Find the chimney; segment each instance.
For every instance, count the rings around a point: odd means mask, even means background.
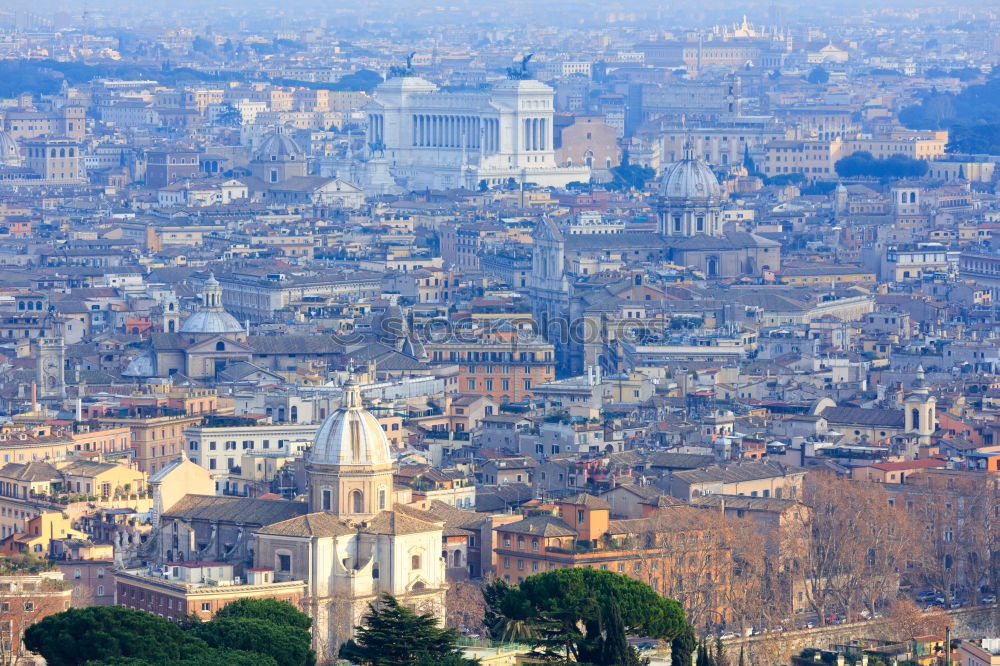
[[[80,422],[83,420],[82,415],[82,398],[78,396],[76,400],[75,413],[75,421]]]
[[[31,394],[32,412],[33,414],[37,413],[38,409],[37,402],[37,386],[36,382],[31,382]]]

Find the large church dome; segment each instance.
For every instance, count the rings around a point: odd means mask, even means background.
[[[223,309],[221,299],[221,288],[214,275],[210,275],[204,286],[202,307],[186,319],[179,332],[186,334],[238,334],[243,332],[243,328],[235,317]]]
[[[303,160],[307,157],[304,152],[294,139],[279,129],[277,132],[270,134],[263,140],[256,154],[256,159],[260,161],[270,161]]]
[[[664,172],[660,184],[659,193],[662,197],[674,199],[699,199],[712,200],[721,198],[721,187],[715,175],[706,163],[694,156],[691,147],[686,145],[684,159],[669,165]]]
[[[342,406],[323,422],[315,437],[310,458],[310,463],[343,466],[359,466],[374,467],[391,465],[393,461],[388,440],[378,420],[362,407],[360,387],[353,379],[346,384]]]

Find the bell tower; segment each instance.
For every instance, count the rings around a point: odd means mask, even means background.
[[[917,377],[914,383],[912,392],[904,398],[904,429],[907,434],[914,434],[918,436],[919,446],[930,446],[932,436],[936,429],[936,399],[930,395],[926,383],[923,367],[919,366],[917,373]]]
[[[36,370],[40,397],[44,399],[62,399],[66,397],[66,390],[64,369],[65,365],[65,345],[62,337],[39,337],[38,342],[38,352]]]
[[[180,316],[179,305],[175,296],[171,295],[162,306],[162,324],[163,332],[168,333],[174,333],[180,331]]]

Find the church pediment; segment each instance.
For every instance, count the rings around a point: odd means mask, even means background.
[[[211,353],[253,354],[252,348],[246,344],[233,339],[227,335],[219,334],[190,344],[186,350],[188,354]]]

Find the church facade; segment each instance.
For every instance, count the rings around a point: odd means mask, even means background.
[[[534,230],[532,270],[528,289],[536,324],[555,346],[567,373],[581,372],[584,359],[583,348],[595,331],[589,330],[582,315],[586,307],[577,291],[586,276],[567,274],[567,267],[573,265],[617,263],[623,267],[640,263],[667,263],[700,272],[708,281],[743,277],[758,278],[780,269],[780,243],[749,232],[726,231],[723,227],[723,193],[717,178],[705,162],[695,156],[689,141],[683,159],[668,166],[662,175],[657,192],[651,201],[657,220],[657,233],[633,232],[565,235],[545,217]]]
[[[303,580],[307,587],[302,609],[313,618],[314,645],[321,662],[334,661],[340,646],[352,637],[370,603],[377,603],[379,596],[387,592],[416,611],[444,616],[445,562],[442,558],[443,523],[432,515],[405,504],[408,499],[393,490],[394,463],[386,436],[374,416],[362,408],[359,384],[351,380],[345,388],[343,406],[325,420],[317,434],[306,466],[309,513],[263,527],[254,536],[254,566],[274,570],[275,581]]]
[[[174,300],[167,303],[163,316],[166,332],[151,334],[151,349],[131,361],[122,376],[138,379],[179,375],[201,380],[215,378],[227,367],[238,362],[251,360],[254,351],[248,346],[246,329],[222,307],[222,289],[214,275],[210,275],[204,286],[201,306],[177,328],[179,317]]]

